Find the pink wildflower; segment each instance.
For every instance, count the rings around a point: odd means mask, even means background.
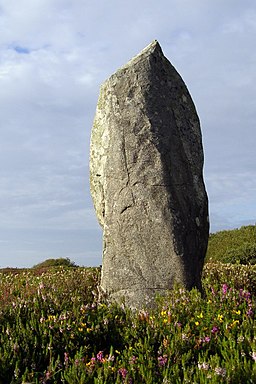
[[[48,379],[46,380],[50,379],[51,375],[51,372],[49,371],[47,371],[45,377],[45,379]]]
[[[212,331],[211,329],[212,334],[216,334],[219,330],[220,329],[216,326],[213,326]]]
[[[165,365],[167,362],[167,355],[162,355],[164,356],[159,356],[158,359],[158,365],[161,366],[165,366]]]
[[[125,379],[128,373],[127,369],[125,368],[120,368],[118,371],[120,375],[121,375],[123,379]]]
[[[250,304],[248,311],[246,312],[247,316],[251,317],[253,314],[254,313],[252,309],[252,307]]]
[[[249,300],[251,296],[250,292],[246,291],[242,289],[240,289],[239,292],[240,297],[242,297],[246,299],[247,300]]]
[[[104,361],[103,360],[103,352],[101,351],[100,350],[96,356],[97,360],[100,362]]]
[[[222,291],[225,296],[228,290],[228,285],[227,284],[223,284],[222,287]]]
[[[179,322],[175,322],[175,324],[174,325],[180,328],[182,327],[182,324]]]
[[[205,343],[209,343],[211,339],[209,336],[207,336],[201,339],[201,341]]]
[[[66,352],[64,352],[64,365],[66,365],[67,367],[69,359],[69,354]]]

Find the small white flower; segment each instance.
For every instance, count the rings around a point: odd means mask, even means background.
[[[187,334],[183,333],[182,334],[182,340],[189,340],[189,336]]]
[[[244,335],[243,337],[242,335],[238,337],[237,342],[243,342],[245,338],[244,339]]]
[[[251,356],[254,361],[256,362],[256,351],[254,351],[250,353]]]
[[[225,377],[226,375],[226,370],[225,368],[217,367],[215,369],[215,373],[220,376]]]
[[[210,367],[208,363],[204,362],[202,363],[198,363],[198,368],[204,370],[209,370]]]

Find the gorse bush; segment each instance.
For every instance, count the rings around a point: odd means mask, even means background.
[[[256,243],[244,243],[244,244],[236,248],[227,250],[225,258],[225,261],[229,263],[247,264],[254,265],[256,264]]]
[[[210,234],[206,260],[219,261],[223,263],[232,263],[256,265],[256,226],[251,225],[249,226],[245,226],[238,229],[221,231],[213,234]]]
[[[255,311],[255,295],[256,267],[224,264],[206,264],[203,277],[204,297],[196,289],[189,292],[178,286],[166,297],[158,299],[157,308],[150,312],[143,310],[133,312],[123,306],[111,304],[106,301],[99,302],[97,287],[100,273],[99,268],[60,268],[50,269],[40,275],[33,270],[19,274],[2,274],[0,286],[0,338],[0,383],[40,383],[99,384],[128,383],[132,384],[185,383],[256,383],[256,347],[254,315]]]
[[[68,258],[59,258],[55,259],[48,259],[40,263],[35,265],[33,268],[39,269],[42,268],[57,267],[61,266],[66,267],[76,267],[76,264],[73,262]]]

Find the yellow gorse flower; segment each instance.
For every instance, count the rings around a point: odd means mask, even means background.
[[[232,328],[237,325],[239,324],[239,320],[235,320],[231,323],[230,327],[231,325],[231,329]]]
[[[239,310],[235,311],[237,310],[235,310],[232,312],[238,315],[242,314],[241,313],[241,311]]]
[[[87,326],[86,323],[82,323],[81,321],[80,326],[84,328]]]

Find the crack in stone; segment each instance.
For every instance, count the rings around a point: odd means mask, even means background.
[[[133,205],[135,205],[135,201],[134,197],[130,183],[130,174],[128,168],[127,156],[126,149],[126,142],[124,130],[123,128],[123,135],[124,151],[124,161],[125,167],[127,174],[127,180],[126,187],[129,187],[130,190],[133,203]],[[132,206],[131,204],[130,208]]]
[[[125,207],[121,210],[120,214],[124,213],[126,210],[133,207],[133,205],[129,205]]]

